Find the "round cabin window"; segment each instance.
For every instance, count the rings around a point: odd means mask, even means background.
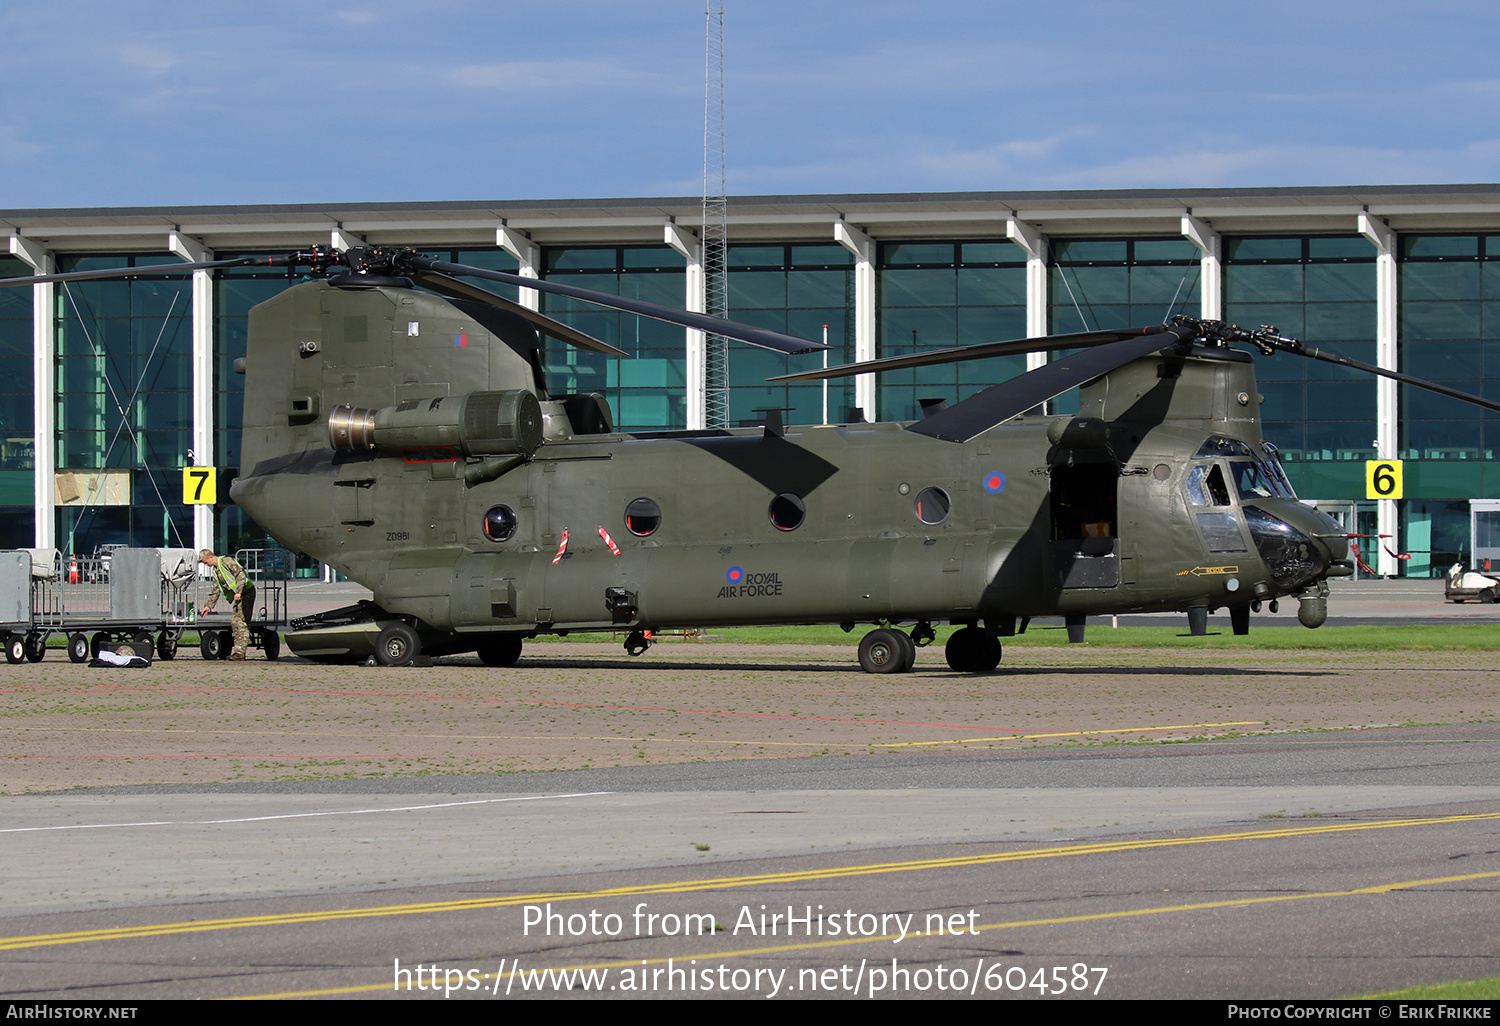
[[[516,529],[518,521],[515,512],[509,507],[502,504],[491,508],[485,515],[483,525],[484,534],[491,542],[502,543],[508,541],[513,535]]]
[[[915,499],[913,508],[916,516],[923,524],[934,525],[942,524],[948,517],[951,509],[951,499],[943,489],[935,487],[929,487],[922,490]]]
[[[628,504],[625,513],[625,524],[630,533],[639,537],[645,537],[654,533],[660,525],[662,518],[661,510],[658,504],[650,498],[636,498]]]
[[[806,512],[805,502],[798,496],[791,493],[781,493],[772,500],[769,509],[769,517],[773,525],[783,531],[794,531],[804,520]]]

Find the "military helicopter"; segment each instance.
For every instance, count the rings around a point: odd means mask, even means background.
[[[872,625],[857,647],[860,666],[872,673],[906,672],[942,622],[957,625],[944,649],[953,671],[990,672],[1000,663],[1003,639],[1039,616],[1063,616],[1071,640],[1082,641],[1087,616],[1183,610],[1193,633],[1205,633],[1208,612],[1227,608],[1234,633],[1247,634],[1251,612],[1293,597],[1305,627],[1326,621],[1328,578],[1352,574],[1346,533],[1334,520],[1300,503],[1262,429],[1252,356],[1233,345],[1318,359],[1378,374],[1500,411],[1500,404],[1310,347],[1267,326],[1250,329],[1181,315],[1162,325],[965,346],[772,378],[805,380],[1039,351],[1068,351],[1050,363],[953,404],[931,404],[918,422],[788,426],[773,412],[759,428],[619,433],[602,395],[549,392],[540,357],[539,331],[594,352],[626,353],[536,312],[457,279],[461,276],[548,291],[792,354],[824,348],[804,339],[560,283],[436,260],[408,249],[366,248],[166,266],[161,273],[252,264],[306,263],[316,277],[253,308],[248,325],[242,469],[230,497],[285,547],[326,563],[373,590],[373,600],[294,622],[288,646],[311,659],[363,658],[400,666],[426,656],[475,651],[487,666],[514,666],[528,638],[579,631],[624,630],[629,654],[645,652],[651,632],[680,627],[824,623]],[[4,285],[146,273],[135,268],[5,280]],[[1079,386],[1077,415],[1046,416],[1046,402]]]

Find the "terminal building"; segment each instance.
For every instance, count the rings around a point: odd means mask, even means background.
[[[1179,312],[1279,330],[1362,361],[1500,400],[1500,185],[1323,188],[772,196],[731,198],[727,274],[730,318],[830,343],[830,364],[1003,339],[1158,323]],[[264,532],[232,505],[184,506],[182,467],[217,466],[223,496],[239,465],[243,378],[232,367],[244,351],[248,309],[301,280],[298,270],[232,269],[163,276],[0,289],[0,547],[51,546],[86,554],[105,544],[211,547],[223,552],[266,544]],[[101,268],[158,266],[325,246],[409,246],[451,260],[701,310],[704,305],[698,198],[0,211],[9,256],[0,254],[0,278]],[[1321,362],[1280,354],[1257,358],[1265,436],[1277,446],[1297,493],[1344,520],[1368,565],[1386,575],[1441,576],[1454,561],[1500,564],[1500,414]],[[797,385],[768,385],[766,377],[821,366],[821,354],[788,357],[732,343],[722,377],[705,370],[701,334],[540,293],[485,285],[630,352],[619,360],[546,342],[546,368],[554,391],[604,393],[622,430],[657,430],[753,422],[778,409],[788,424],[918,419],[924,398],[958,400],[1043,362],[1045,355],[979,361]],[[1404,460],[1403,498],[1366,499],[1365,460]]]

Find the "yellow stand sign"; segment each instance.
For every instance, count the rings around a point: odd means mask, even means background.
[[[217,503],[216,478],[216,467],[184,467],[183,472],[183,503],[188,504],[213,504]]]
[[[1399,460],[1365,461],[1366,473],[1366,499],[1400,499],[1404,498],[1403,463]]]

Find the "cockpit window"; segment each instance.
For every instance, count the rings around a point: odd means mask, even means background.
[[[1280,489],[1261,464],[1247,460],[1237,460],[1230,463],[1233,478],[1239,498],[1243,502],[1259,498],[1279,497]]]
[[[1190,500],[1194,506],[1231,506],[1229,495],[1220,464],[1204,464],[1193,467],[1187,482]]]
[[[1282,496],[1291,499],[1298,498],[1279,458],[1277,447],[1267,441],[1263,445],[1265,452],[1265,464],[1275,483],[1279,484]]]
[[[1200,458],[1219,456],[1224,457],[1254,457],[1253,453],[1246,444],[1238,440],[1216,435],[1209,437],[1195,455]]]

